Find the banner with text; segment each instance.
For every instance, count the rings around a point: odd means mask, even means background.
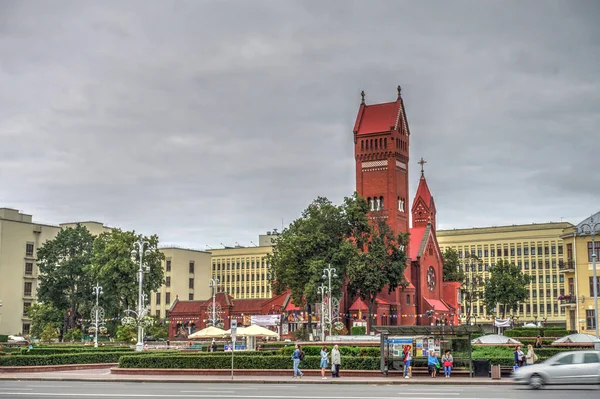
[[[280,315],[278,314],[276,315],[252,315],[251,318],[251,324],[253,325],[266,326],[278,326],[280,323]]]

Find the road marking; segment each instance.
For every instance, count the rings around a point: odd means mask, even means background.
[[[164,394],[133,394],[113,393],[109,394],[95,393],[49,393],[27,392],[0,392],[0,396],[12,395],[15,396],[34,396],[42,397],[46,396],[51,397],[104,397],[133,398],[223,398],[266,399],[353,399],[364,399],[364,396],[353,397],[343,396],[336,397],[334,396],[286,396],[282,395],[272,396],[266,396],[234,395],[204,395],[200,394],[196,395]],[[377,397],[371,395],[371,399],[397,399],[397,396]],[[418,399],[439,399],[439,396],[433,396],[431,397],[422,397]],[[481,399],[481,397],[468,397],[460,399]],[[506,399],[504,398],[493,398],[496,399]]]
[[[221,394],[230,393],[235,393],[235,391],[233,390],[205,390],[197,391],[199,390],[193,391],[185,391],[183,390],[179,392],[182,393],[223,393]]]
[[[422,391],[412,390],[414,391],[406,392],[406,391],[397,393],[400,395],[425,395],[423,394],[432,395],[442,394],[445,396],[453,396],[451,395],[457,396],[461,394],[462,393],[454,392],[448,392],[443,390],[435,391]]]
[[[34,389],[30,388],[23,388],[16,387],[12,388],[0,388],[0,390],[13,390],[30,391]]]
[[[73,388],[73,386],[69,385],[27,385],[28,387],[37,388]]]

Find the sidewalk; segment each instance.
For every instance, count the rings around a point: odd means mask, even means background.
[[[291,370],[289,376],[274,376],[270,375],[258,376],[243,375],[235,376],[232,380],[230,375],[183,375],[161,374],[143,374],[131,375],[111,374],[110,369],[104,368],[97,369],[41,372],[0,373],[0,381],[5,380],[75,381],[114,382],[138,382],[175,383],[179,382],[194,383],[245,383],[268,384],[365,384],[388,385],[503,385],[513,385],[512,380],[507,378],[495,381],[490,378],[480,377],[471,378],[465,377],[456,377],[447,379],[442,377],[432,378],[426,376],[407,379],[395,376],[389,377],[343,377],[339,379],[331,379],[323,380],[317,376],[309,376],[293,379]]]

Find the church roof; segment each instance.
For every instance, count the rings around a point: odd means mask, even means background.
[[[356,123],[353,131],[358,134],[363,134],[384,132],[388,132],[395,128],[400,116],[400,101],[396,101],[394,102],[370,105],[361,105],[357,117]]]
[[[409,251],[408,256],[411,260],[415,260],[422,255],[427,243],[427,241],[431,233],[431,225],[430,223],[425,227],[416,227],[410,228],[409,243]]]
[[[448,312],[449,310],[447,306],[441,301],[435,299],[425,298],[426,303],[428,304],[431,309],[431,310],[436,311]]]
[[[432,196],[425,178],[424,174],[422,174],[419,183],[413,203],[413,209],[417,204],[419,198],[422,198],[426,206],[432,208],[433,200],[433,196]]]

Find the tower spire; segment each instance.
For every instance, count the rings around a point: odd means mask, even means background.
[[[361,94],[361,104],[364,105],[365,103],[365,92],[363,89],[360,94]]]
[[[401,97],[401,87],[399,84],[397,87],[398,99],[402,98]]]
[[[421,157],[420,161],[417,163],[421,165],[421,177],[424,177],[424,164],[428,162],[426,161]]]

